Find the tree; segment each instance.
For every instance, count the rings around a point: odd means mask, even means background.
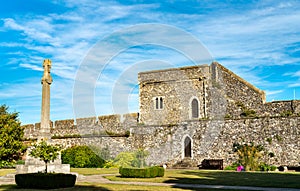
[[[5,105],[1,105],[0,108],[0,168],[4,166],[11,166],[15,164],[17,160],[21,159],[21,158],[24,153],[26,149],[26,148],[22,141],[24,134],[24,129],[19,125],[21,124],[18,118],[18,113],[16,112],[9,113],[8,111],[9,107]]]
[[[148,152],[142,149],[138,149],[134,154],[135,156],[134,160],[132,162],[132,166],[140,168],[144,168],[144,167],[146,164],[145,160],[149,154]]]
[[[144,168],[144,167],[146,164],[145,160],[149,154],[148,152],[142,149],[138,149],[137,151],[133,152],[122,152],[117,155],[113,162],[114,162],[114,164],[120,167],[133,167]]]
[[[34,144],[32,149],[29,155],[33,157],[38,158],[43,161],[44,161],[45,165],[45,173],[47,173],[47,170],[48,164],[50,161],[54,162],[54,160],[58,158],[59,154],[59,152],[61,149],[61,147],[60,146],[47,144],[47,142],[43,140],[40,143],[36,144]]]

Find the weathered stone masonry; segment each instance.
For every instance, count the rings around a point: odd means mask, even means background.
[[[130,151],[143,148],[151,153],[147,160],[148,164],[158,164],[167,163],[175,166],[187,161],[191,165],[195,166],[207,158],[223,158],[226,166],[236,160],[231,148],[234,142],[253,142],[264,145],[267,152],[272,152],[276,155],[269,162],[276,165],[299,165],[300,159],[300,123],[299,119],[300,107],[300,100],[265,102],[265,93],[244,80],[218,63],[214,62],[210,65],[196,66],[146,72],[140,73],[138,77],[140,85],[140,112],[122,116],[116,115],[93,117],[74,120],[66,120],[56,121],[51,124],[51,132],[53,140],[68,147],[74,145],[87,144],[109,149],[112,156],[116,156],[120,151]],[[25,136],[29,138],[35,138],[39,124],[25,126]]]

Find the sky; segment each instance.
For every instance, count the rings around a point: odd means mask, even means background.
[[[257,87],[265,91],[267,96],[267,101],[300,99],[300,1],[287,0],[283,1],[270,0],[254,1],[217,1],[211,0],[193,1],[159,1],[125,0],[115,1],[79,0],[75,1],[67,0],[56,0],[52,1],[42,0],[13,0],[4,2],[0,7],[0,104],[6,104],[12,112],[19,112],[19,117],[22,124],[36,123],[40,121],[41,105],[41,78],[43,74],[42,64],[44,59],[51,59],[52,63],[51,73],[53,80],[51,87],[51,120],[74,119],[74,94],[78,102],[80,94],[76,94],[76,83],[86,63],[92,59],[97,59],[96,55],[107,58],[106,62],[95,66],[91,66],[89,71],[81,81],[89,81],[89,75],[97,78],[92,80],[93,95],[89,99],[93,100],[93,109],[96,115],[103,115],[112,114],[119,110],[113,106],[120,106],[129,112],[138,112],[139,105],[137,73],[141,71],[174,67],[188,66],[194,64],[184,54],[174,47],[178,41],[183,49],[191,44],[184,38],[178,38],[171,32],[180,31],[195,38],[209,53],[213,60],[217,61]],[[122,44],[125,38],[129,42],[143,41],[143,43],[129,43],[124,48]],[[135,29],[131,35],[126,35],[131,29]],[[124,89],[124,95],[115,89]],[[170,46],[165,45],[169,43],[175,43]],[[159,42],[165,39],[165,44]],[[114,47],[109,43],[115,43]]]

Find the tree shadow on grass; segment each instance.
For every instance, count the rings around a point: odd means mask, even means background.
[[[47,190],[64,191],[71,191],[75,190],[84,191],[111,191],[108,189],[100,186],[86,185],[76,185],[73,187],[67,188],[53,189],[49,189]],[[27,189],[21,188],[16,185],[1,185],[0,187],[0,191],[45,191],[45,189]]]
[[[283,187],[288,188],[300,188],[299,180],[300,178],[300,173],[295,174],[285,173],[251,172],[244,172],[222,171],[204,171],[198,170],[200,171],[184,171],[180,173],[183,176],[169,177],[172,178],[164,182],[167,183],[172,183],[176,185],[186,184],[203,185],[215,185],[236,186],[240,186],[261,187],[275,187],[279,188]]]

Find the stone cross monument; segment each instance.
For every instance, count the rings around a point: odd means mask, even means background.
[[[50,86],[53,80],[50,74],[51,64],[51,60],[47,59],[45,59],[43,63],[44,72],[43,76],[41,80],[42,88],[42,96],[41,115],[41,119],[40,130],[38,134],[38,141],[45,140],[49,143],[50,142],[51,144],[50,118]],[[18,174],[27,173],[31,173],[40,172],[44,170],[45,166],[44,162],[36,158],[30,156],[29,153],[31,150],[29,147],[28,150],[26,157],[25,164],[23,165],[16,165],[16,173]],[[70,165],[68,164],[63,164],[62,165],[60,155],[54,162],[50,162],[50,164],[48,164],[48,171],[50,172],[63,173],[70,173]]]
[[[50,86],[52,82],[53,81],[50,73],[51,65],[51,60],[49,59],[45,59],[43,63],[44,72],[43,76],[41,80],[42,88],[42,96],[41,115],[41,120],[40,133],[38,137],[39,140],[43,139],[45,140],[49,140],[51,139],[50,128]]]

